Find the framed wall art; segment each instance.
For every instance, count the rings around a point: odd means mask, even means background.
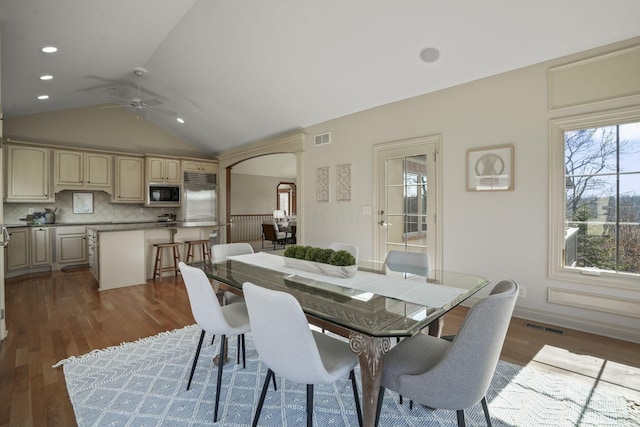
[[[94,210],[93,193],[73,193],[72,201],[73,213],[76,214],[93,214]]]
[[[514,189],[513,179],[514,169],[514,147],[511,143],[510,145],[502,145],[469,149],[467,152],[467,191],[510,191]]]
[[[351,164],[345,164],[343,165],[338,165],[336,169],[336,201],[351,201]]]
[[[321,167],[317,168],[316,175],[316,201],[321,202],[329,202],[329,167]]]

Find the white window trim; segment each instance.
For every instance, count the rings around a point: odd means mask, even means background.
[[[549,278],[559,280],[611,287],[637,290],[639,286],[640,276],[636,274],[610,272],[603,270],[598,270],[597,275],[585,274],[585,270],[590,273],[594,270],[564,267],[564,257],[565,197],[564,133],[568,131],[631,122],[640,121],[640,106],[622,109],[551,120],[549,128],[549,209],[549,248],[548,271]]]

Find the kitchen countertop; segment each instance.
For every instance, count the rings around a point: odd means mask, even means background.
[[[6,228],[21,227],[53,227],[76,226],[86,226],[97,231],[118,231],[129,230],[150,229],[173,228],[207,227],[218,226],[218,222],[204,221],[144,221],[122,222],[110,222],[106,222],[68,223],[62,223],[44,224],[38,225],[26,223],[18,224],[6,224]]]

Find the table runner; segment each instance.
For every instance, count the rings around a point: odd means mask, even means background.
[[[285,266],[284,257],[263,252],[258,253],[230,256],[229,259],[288,274],[359,290],[365,293],[369,292],[384,296],[425,306],[439,308],[450,302],[455,298],[465,292],[465,289],[442,285],[429,283],[423,278],[416,280],[401,279],[359,270],[353,278],[339,278],[305,271]]]

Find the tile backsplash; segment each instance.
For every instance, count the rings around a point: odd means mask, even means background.
[[[55,197],[55,203],[42,204],[38,203],[3,203],[4,224],[14,224],[25,223],[19,219],[25,218],[31,208],[36,212],[44,212],[45,208],[56,209],[56,223],[77,223],[110,222],[156,221],[157,217],[166,213],[177,214],[179,208],[161,208],[145,207],[141,204],[118,204],[110,203],[110,196],[107,192],[97,191],[93,192],[93,214],[74,214],[72,206],[72,196],[75,191],[68,190],[57,193]]]

